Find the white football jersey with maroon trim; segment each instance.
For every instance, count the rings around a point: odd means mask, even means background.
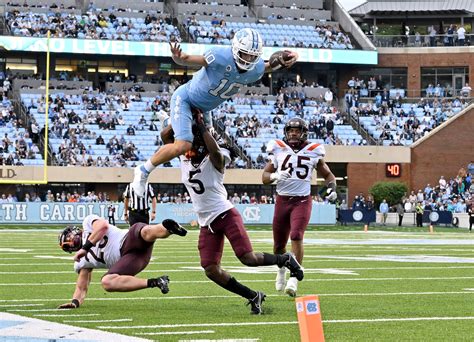
[[[81,258],[79,262],[74,262],[74,268],[77,273],[84,268],[90,268],[94,269],[99,268],[106,268],[108,269],[114,265],[121,257],[120,250],[122,244],[125,237],[128,232],[126,229],[120,229],[110,224],[109,224],[107,232],[104,236],[95,246],[90,249],[85,257]],[[83,228],[82,241],[84,244],[93,230],[93,222],[102,218],[96,215],[87,215],[83,221]]]
[[[269,157],[270,161],[278,171],[290,170],[291,177],[285,180],[278,181],[276,189],[279,195],[290,196],[308,196],[311,192],[311,181],[313,170],[317,168],[317,165],[320,159],[324,158],[325,154],[325,149],[323,144],[311,143],[305,146],[300,151],[296,152],[282,140],[271,140],[267,147],[267,151],[270,155]]]
[[[191,197],[193,208],[198,216],[198,222],[200,226],[207,226],[220,214],[234,207],[228,199],[228,195],[224,185],[224,174],[215,168],[207,155],[200,164],[196,166],[192,164],[190,159],[188,159],[184,156],[181,156],[181,166],[182,182],[186,187]],[[221,148],[225,161],[226,167],[230,161],[230,154],[227,149]]]

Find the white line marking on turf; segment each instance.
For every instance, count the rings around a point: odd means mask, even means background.
[[[10,309],[5,311],[10,312],[43,312],[60,311],[64,311],[64,309],[52,308],[50,309]]]
[[[136,333],[133,335],[182,335],[201,334],[212,334],[216,332],[212,330],[202,330],[200,331],[188,331],[164,332],[158,332],[140,333]]]
[[[474,316],[466,316],[464,317],[423,317],[401,318],[391,318],[369,319],[359,319],[337,320],[323,320],[324,323],[366,323],[389,322],[393,322],[416,321],[427,321],[450,320],[474,320]]]
[[[26,249],[8,248],[0,248],[0,253],[10,252],[19,253],[24,253],[33,251],[33,249]]]
[[[102,320],[63,320],[63,323],[94,323],[111,322],[130,322],[134,320],[130,318],[125,318],[127,319],[120,319]]]
[[[189,327],[209,327],[232,326],[245,326],[268,325],[290,325],[297,324],[297,321],[284,321],[282,322],[247,322],[209,323],[187,324],[176,324],[172,325],[168,324],[162,325],[150,325],[128,326],[98,326],[99,329],[145,329]],[[396,318],[365,319],[328,320],[323,320],[323,323],[365,323],[388,322],[398,322],[421,321],[455,320],[474,320],[474,316],[468,316],[462,317],[418,317]],[[134,335],[140,334],[138,333]]]
[[[305,278],[305,282],[321,282],[344,281],[382,281],[415,280],[461,280],[474,279],[474,276],[456,276],[454,277],[395,277],[373,278],[335,278],[315,279],[311,279]],[[4,283],[0,284],[0,286],[51,286],[73,285],[77,284],[74,282],[66,282],[62,283]],[[208,280],[196,281],[173,281],[173,284],[210,284],[214,282]],[[260,280],[250,279],[246,280],[244,279],[239,280],[244,283],[265,283],[274,282],[274,279],[258,279]],[[91,282],[90,285],[101,285],[101,282]]]
[[[79,317],[94,316],[98,316],[101,314],[36,314],[32,316],[39,317]]]
[[[9,307],[23,307],[40,306],[44,306],[44,304],[10,304],[6,305],[0,305],[0,308]],[[3,285],[5,284],[0,284]]]
[[[279,322],[243,322],[239,323],[235,322],[221,323],[207,323],[185,324],[174,324],[152,325],[125,326],[99,326],[96,328],[103,329],[129,329],[160,328],[195,327],[205,327],[228,326],[232,326],[236,325],[247,326],[270,325],[283,325],[294,324],[299,323],[296,321],[283,321]]]
[[[229,295],[215,295],[213,296],[177,296],[173,297],[169,296],[165,297],[128,297],[106,298],[87,298],[88,301],[125,301],[129,300],[131,301],[146,300],[150,301],[161,300],[171,300],[194,299],[235,299],[238,297],[229,297]],[[406,295],[408,296],[415,295],[443,295],[470,294],[474,294],[474,291],[466,291],[436,292],[413,292],[371,293],[320,293],[319,296],[396,296]],[[0,300],[0,302],[10,303],[23,302],[49,302],[70,301],[70,299],[46,299],[43,298],[39,299],[22,299]],[[280,294],[267,294],[266,297],[284,297]],[[310,295],[310,293],[306,294],[301,294],[301,296],[306,295]]]

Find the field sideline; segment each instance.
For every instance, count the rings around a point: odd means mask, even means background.
[[[299,335],[294,300],[274,290],[275,268],[247,268],[234,257],[231,247],[226,245],[222,265],[239,280],[250,287],[267,293],[263,316],[252,316],[245,300],[231,294],[207,280],[200,267],[197,249],[197,231],[192,229],[185,239],[176,236],[156,242],[153,260],[141,276],[148,277],[169,274],[171,281],[169,294],[163,296],[156,288],[130,293],[106,293],[100,286],[101,271],[96,269],[86,303],[77,310],[55,310],[56,306],[70,300],[73,292],[76,276],[72,269],[72,258],[57,247],[57,235],[61,226],[46,230],[24,230],[25,226],[0,226],[0,311],[67,324],[162,341],[241,339],[265,341],[299,341]],[[320,296],[325,335],[328,341],[474,340],[474,235],[463,229],[435,228],[434,235],[414,227],[373,229],[366,234],[361,227],[336,227],[311,228],[306,234],[305,255],[305,280],[299,284],[298,295],[315,294]],[[248,228],[255,251],[272,252],[270,226]]]

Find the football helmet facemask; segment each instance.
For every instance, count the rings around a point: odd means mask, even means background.
[[[59,236],[59,245],[63,251],[70,253],[75,252],[81,249],[82,245],[82,229],[76,226],[67,226],[62,232]]]
[[[252,70],[258,62],[260,57],[263,52],[263,41],[259,32],[253,29],[249,28],[245,28],[240,30],[236,32],[234,37],[232,41],[232,51],[235,62],[240,69],[247,71]]]
[[[298,148],[307,141],[308,133],[308,125],[303,119],[299,118],[293,118],[288,120],[284,128],[284,136],[283,140],[292,148]],[[290,129],[294,128],[299,129],[299,134],[290,133]]]

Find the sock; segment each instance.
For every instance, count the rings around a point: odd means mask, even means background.
[[[233,277],[231,277],[226,285],[222,286],[225,289],[236,294],[248,299],[252,299],[256,297],[257,293],[244,285],[240,283]]]
[[[150,288],[158,287],[158,278],[150,278],[152,279],[147,279],[147,287]]]
[[[278,255],[271,254],[267,253],[262,253],[263,255],[263,265],[273,265],[278,264]]]
[[[153,171],[156,167],[157,166],[153,165],[150,159],[148,159],[143,166],[147,173],[149,173]]]

